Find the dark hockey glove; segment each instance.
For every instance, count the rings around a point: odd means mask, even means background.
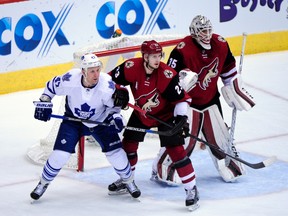
[[[50,102],[34,101],[35,106],[36,106],[34,114],[34,118],[39,120],[43,121],[47,122],[46,121],[50,120],[51,117],[50,116],[52,112],[52,110],[53,104]]]
[[[126,87],[125,87],[121,85],[115,85],[116,88],[114,93],[113,93],[112,97],[114,100],[114,106],[118,106],[122,108],[120,109],[126,109],[129,101],[129,93]]]
[[[174,122],[175,126],[173,130],[177,131],[176,133],[185,138],[189,136],[189,124],[187,120],[188,120],[188,117],[186,115],[182,116],[183,115],[177,115],[175,118]]]
[[[50,120],[51,116],[50,116],[52,112],[53,104],[51,102],[51,98],[48,96],[44,94],[42,94],[40,98],[40,101],[35,101],[33,102],[36,107],[35,110],[34,114],[34,118],[43,121],[47,122],[46,121]]]

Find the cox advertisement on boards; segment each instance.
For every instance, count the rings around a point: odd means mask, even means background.
[[[21,2],[10,4],[0,5],[0,73],[63,63],[73,61],[73,52],[83,46],[110,38],[116,28],[120,28],[124,35],[171,34],[189,34],[188,28],[193,17],[199,14],[207,16],[211,21],[215,31],[225,37],[241,35],[244,31],[250,34],[284,30],[288,30],[288,1],[280,0],[222,0],[218,1],[210,0],[197,1],[193,0],[119,0],[111,1],[103,0],[47,1],[39,0]]]

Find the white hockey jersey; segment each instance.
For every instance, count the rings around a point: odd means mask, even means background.
[[[120,113],[121,109],[120,107],[114,107],[114,99],[112,99],[112,95],[115,90],[115,84],[109,75],[104,73],[100,73],[99,80],[97,84],[92,88],[87,88],[83,86],[81,80],[82,76],[81,69],[72,69],[63,75],[54,77],[53,79],[47,82],[46,87],[43,94],[48,96],[52,98],[56,95],[60,95],[67,96],[66,101],[65,108],[65,112],[70,113],[76,118],[93,120],[94,121],[103,122],[109,114],[116,113]],[[88,123],[82,123],[89,127],[94,127],[97,125]]]

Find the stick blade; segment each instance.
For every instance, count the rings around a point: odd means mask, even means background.
[[[271,157],[263,161],[263,163],[265,166],[265,167],[269,166],[274,163],[277,159],[277,158],[278,157],[274,156],[272,157]]]

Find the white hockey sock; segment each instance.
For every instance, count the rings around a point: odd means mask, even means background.
[[[127,156],[125,152],[122,148],[119,148],[112,151],[108,152],[105,153],[105,154],[108,160],[113,167],[116,172],[123,180],[127,180],[128,179],[133,178],[133,177],[130,164],[127,158]]]
[[[41,179],[41,183],[48,183],[52,181],[57,175],[60,171],[61,169],[66,163],[69,159],[71,154],[70,153],[58,150],[54,150],[49,157],[43,169],[42,177]]]

